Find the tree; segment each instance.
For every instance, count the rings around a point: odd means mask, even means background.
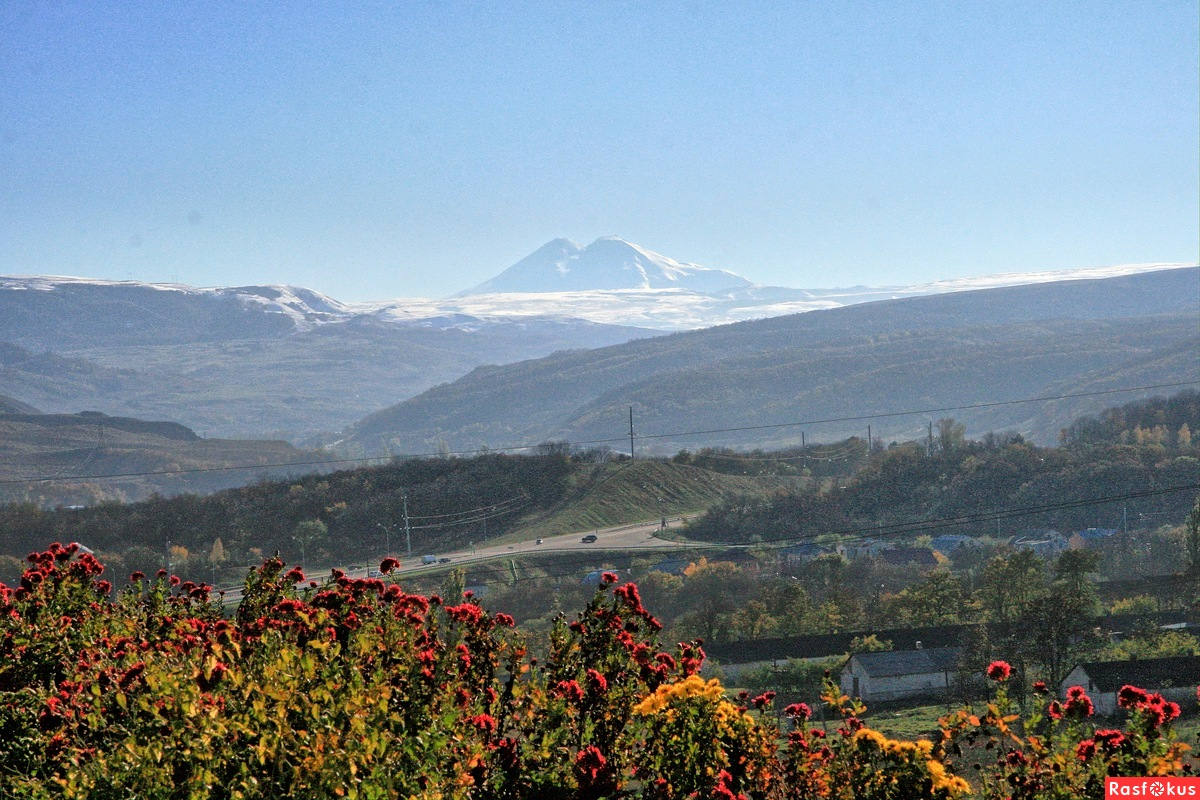
[[[939,449],[943,453],[947,453],[962,446],[965,438],[965,426],[951,418],[941,418],[936,422]]]
[[[1197,497],[1196,501],[1188,516],[1186,523],[1186,539],[1189,558],[1190,572],[1193,576],[1200,575],[1200,497]]]
[[[958,623],[962,621],[965,604],[965,593],[961,580],[947,570],[939,569],[932,572],[921,582],[907,587],[888,601],[897,623],[908,626],[928,626]]]
[[[221,538],[218,536],[214,541],[209,553],[208,559],[212,569],[212,581],[215,586],[216,583],[216,570],[226,561],[228,557]]]
[[[292,538],[301,547],[301,564],[302,568],[306,567],[306,557],[307,549],[314,544],[322,541],[327,537],[328,529],[325,523],[318,519],[310,519],[299,522],[293,530]]]

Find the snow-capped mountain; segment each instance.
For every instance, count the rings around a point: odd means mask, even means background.
[[[568,239],[555,239],[493,278],[459,295],[589,291],[678,289],[708,293],[751,287],[751,282],[731,272],[680,262],[614,236],[599,238],[584,249]]]

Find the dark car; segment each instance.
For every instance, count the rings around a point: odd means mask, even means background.
[[[593,534],[589,534],[581,538],[581,543],[593,543],[597,541],[597,536]]]
[[[451,558],[447,557],[442,557],[438,559],[439,563],[449,563],[451,562]]]

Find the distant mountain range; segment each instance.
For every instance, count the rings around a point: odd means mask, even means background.
[[[732,272],[679,262],[613,236],[582,247],[563,239],[551,242],[482,284],[451,298],[345,303],[308,289],[290,286],[197,287],[44,276],[0,276],[0,392],[11,401],[58,414],[93,410],[116,416],[175,420],[209,436],[277,438],[308,446],[339,438],[334,434],[375,411],[460,378],[478,368],[514,363],[563,351],[618,345],[667,332],[889,299],[1008,284],[1028,284],[1055,279],[1158,273],[1171,265],[1140,265],[943,281],[918,286],[811,290],[757,286]],[[1109,316],[1105,308],[1094,309],[1098,319]]]
[[[208,435],[317,441],[319,431],[337,431],[371,411],[462,375],[480,364],[510,363],[564,349],[602,346],[656,333],[649,330],[550,316],[479,317],[453,313],[416,316],[349,306],[307,290],[282,285],[214,289],[63,278],[0,278],[0,392],[17,401],[52,412],[100,411],[117,416],[178,420]]]
[[[801,420],[829,420],[918,409],[964,406],[1200,379],[1200,271],[1193,267],[1142,272],[1097,280],[1072,280],[891,300],[722,326],[542,358],[506,366],[477,368],[468,375],[362,419],[340,444],[364,452],[416,453],[500,447],[556,439],[626,446],[628,406],[633,406],[643,449],[661,452],[712,445],[756,446],[799,443],[803,429],[811,436],[834,438],[866,431],[868,419],[774,428]],[[1046,443],[1075,417],[1137,396],[1119,395],[980,407],[947,414],[966,422],[970,434],[1012,429]],[[876,419],[873,434],[884,439],[917,435],[927,426],[928,414]],[[681,433],[736,428],[726,433]]]

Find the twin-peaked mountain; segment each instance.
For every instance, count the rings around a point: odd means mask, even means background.
[[[555,239],[493,278],[461,294],[569,292],[599,290],[675,289],[704,293],[711,293],[750,288],[753,284],[748,280],[731,272],[677,261],[616,237],[604,237],[583,248],[567,239]]]

